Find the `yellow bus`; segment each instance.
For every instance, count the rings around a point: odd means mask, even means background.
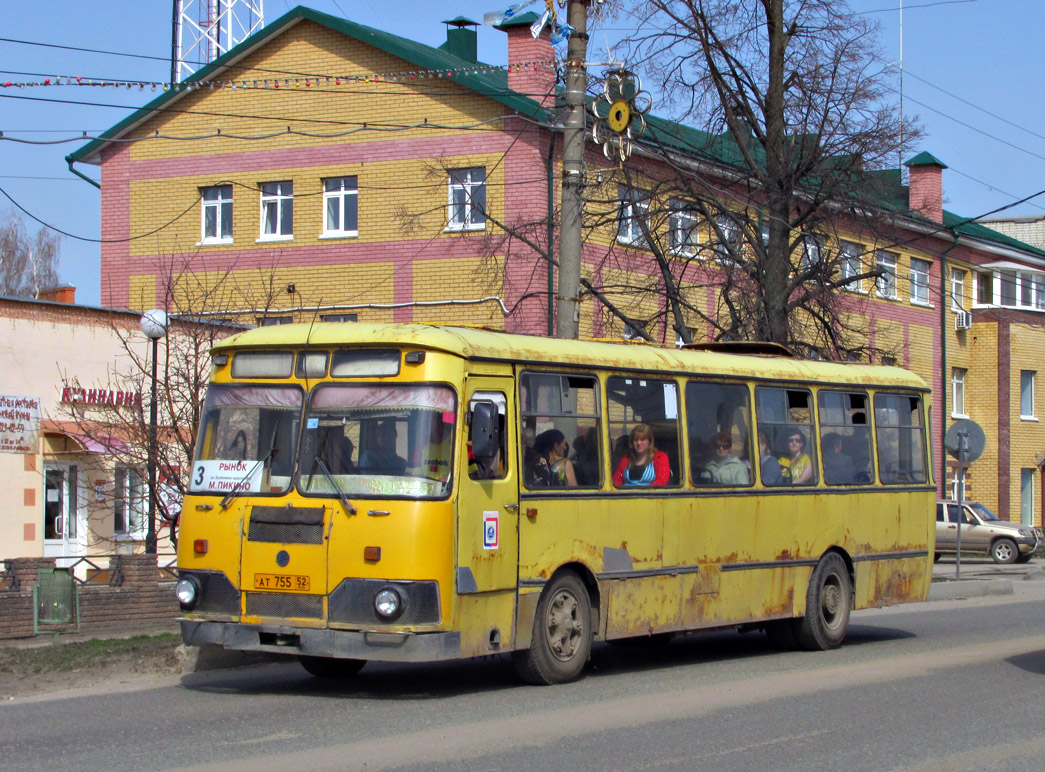
[[[797,360],[778,347],[733,345],[672,349],[642,344],[558,340],[481,330],[412,324],[325,323],[262,328],[238,334],[216,345],[178,547],[180,622],[185,643],[297,655],[307,671],[320,676],[351,676],[368,661],[432,661],[509,652],[522,678],[533,683],[561,683],[581,676],[593,642],[718,628],[763,629],[776,644],[813,649],[835,648],[845,636],[851,610],[925,599],[931,577],[936,491],[930,470],[928,389],[921,379],[899,368]]]

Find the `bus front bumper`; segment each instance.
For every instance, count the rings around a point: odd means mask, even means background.
[[[455,659],[461,657],[460,632],[428,633],[397,633],[300,628],[276,625],[200,621],[183,618],[179,620],[184,644],[194,646],[217,645],[227,649],[281,654],[396,662],[417,662]]]

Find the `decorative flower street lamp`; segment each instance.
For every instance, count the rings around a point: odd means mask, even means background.
[[[147,554],[157,554],[156,528],[157,476],[157,375],[158,341],[166,336],[169,322],[166,312],[160,309],[154,309],[143,313],[140,322],[140,328],[144,335],[152,341],[151,384],[151,393],[148,444],[148,510],[145,549]]]

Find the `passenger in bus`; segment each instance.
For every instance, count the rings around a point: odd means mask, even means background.
[[[598,444],[596,431],[594,427],[589,427],[585,434],[577,436],[574,443],[574,452],[569,459],[573,464],[578,483],[582,485],[593,485],[599,483],[598,460]]]
[[[805,453],[806,440],[804,434],[799,430],[795,430],[787,434],[788,451],[786,455],[782,456],[779,460],[785,484],[799,485],[811,483],[813,476],[813,466],[809,455]]]
[[[852,458],[843,452],[843,439],[838,433],[830,432],[823,436],[822,441],[823,465],[825,482],[830,485],[846,485],[856,483],[856,472]]]
[[[769,486],[780,485],[784,481],[780,464],[776,457],[770,452],[768,436],[765,431],[759,430],[758,435],[761,477],[763,485]]]
[[[375,435],[376,445],[368,448],[361,454],[359,464],[361,469],[378,473],[393,474],[402,474],[407,466],[406,460],[399,456],[396,451],[397,431],[394,421],[389,420],[378,424]]]
[[[536,437],[534,447],[536,457],[533,463],[532,478],[537,487],[549,486],[558,487],[574,487],[578,485],[574,466],[568,457],[569,445],[563,433],[556,429],[549,429]]]
[[[736,456],[732,455],[732,438],[730,432],[722,432],[712,437],[712,445],[714,449],[714,458],[705,465],[705,469],[711,474],[713,482],[723,485],[747,485],[750,480],[749,470]]]
[[[614,485],[620,487],[636,487],[665,486],[669,484],[671,474],[669,458],[665,452],[655,449],[653,435],[649,426],[640,423],[635,425],[630,432],[628,452],[620,460],[613,474]]]
[[[238,460],[243,461],[247,459],[247,439],[245,431],[241,429],[235,433],[232,443],[227,448],[225,459],[233,460]]]

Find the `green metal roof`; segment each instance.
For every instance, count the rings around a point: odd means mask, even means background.
[[[928,152],[922,152],[905,162],[905,166],[909,167],[924,166],[938,166],[944,169],[948,168],[948,166]]]

